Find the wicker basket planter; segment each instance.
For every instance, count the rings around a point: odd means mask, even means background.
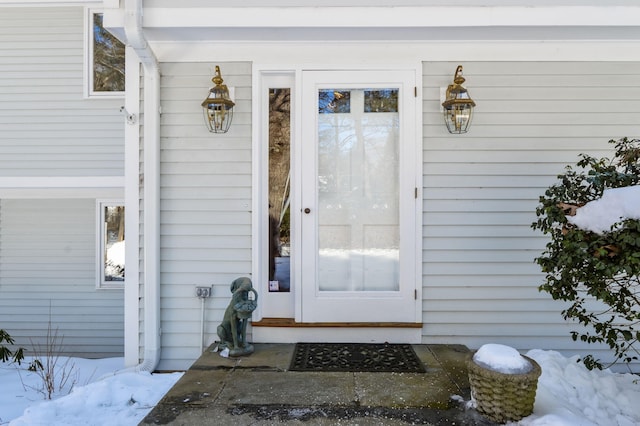
[[[467,361],[472,396],[476,402],[478,411],[485,416],[495,422],[504,423],[511,421],[517,421],[532,414],[536,394],[538,379],[541,374],[541,367],[531,358],[521,355],[531,363],[532,367],[530,372],[522,374],[506,374],[491,370],[478,365],[473,360],[473,355],[470,355]]]

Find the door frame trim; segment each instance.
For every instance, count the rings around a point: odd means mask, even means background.
[[[295,136],[294,110],[296,103],[294,98],[297,92],[296,83],[296,72],[290,67],[258,67],[254,64],[252,76],[252,230],[252,278],[254,287],[259,292],[261,301],[253,315],[254,320],[259,321],[263,316],[282,315],[291,305],[295,305],[295,284],[296,280],[294,276],[296,256],[291,257],[291,292],[271,292],[262,284],[268,282],[268,249],[269,245],[268,234],[269,225],[268,216],[268,190],[269,184],[268,161],[268,145],[269,123],[268,115],[269,103],[268,95],[265,96],[265,90],[273,83],[284,82],[291,86],[292,95],[291,126],[291,147],[293,151]],[[300,235],[293,229],[296,225],[292,220],[291,227],[293,236]],[[292,238],[291,253],[295,252],[295,238]],[[292,178],[291,194],[295,191],[295,183]],[[290,313],[293,317],[293,307]]]
[[[265,127],[262,92],[264,88],[262,81],[264,75],[283,74],[293,75],[292,112],[292,127],[291,131],[292,147],[292,155],[295,159],[295,141],[302,137],[301,119],[302,115],[302,72],[314,70],[339,71],[410,71],[414,73],[416,86],[414,116],[405,118],[413,123],[413,133],[415,152],[415,181],[416,195],[414,228],[418,234],[422,233],[423,164],[422,107],[422,61],[411,61],[394,64],[375,64],[357,65],[340,63],[326,64],[267,64],[253,63],[252,72],[252,228],[252,277],[255,287],[260,289],[268,268],[266,232],[268,225],[264,211],[261,207],[264,197],[264,184],[263,175],[266,171],[263,163],[264,153],[263,132]],[[422,299],[423,293],[422,278],[422,237],[415,238],[414,254],[415,258],[415,324],[422,324]],[[300,283],[302,266],[300,256],[296,256],[291,262],[291,291],[289,295],[293,297],[294,309],[294,321],[300,322],[302,315],[302,297],[296,283]],[[254,321],[259,322],[264,317],[271,316],[262,308],[268,296],[263,292],[260,303],[253,315]],[[292,182],[291,192],[294,196],[291,209],[301,209],[299,183]],[[291,231],[300,235],[301,227],[299,221],[291,224]],[[301,249],[299,240],[292,240],[291,253]]]

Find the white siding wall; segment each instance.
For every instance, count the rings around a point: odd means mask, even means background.
[[[86,357],[123,356],[123,290],[95,290],[95,201],[78,199],[4,200],[0,201],[0,325],[9,332],[19,345],[31,350],[31,343],[42,344],[49,322],[62,339],[63,353]]]
[[[83,7],[64,8],[1,8],[0,20],[0,176],[119,176],[123,175],[123,115],[119,113],[119,107],[124,104],[122,99],[83,99],[83,42],[84,26]]]
[[[213,298],[205,301],[205,335],[207,345],[217,338],[216,331],[230,298],[230,283],[239,276],[250,276],[251,267],[251,63],[219,63],[225,84],[235,88],[235,112],[232,127],[227,134],[210,134],[205,127],[200,104],[209,91],[216,63],[162,63],[161,98],[162,106],[161,129],[161,270],[162,360],[158,369],[185,368],[200,354],[200,301],[195,295],[195,286],[214,286]]]
[[[84,11],[83,7],[21,8],[0,8],[0,180],[5,177],[77,177],[79,183],[85,184],[84,176],[122,176],[124,169],[124,117],[118,110],[124,99],[85,99],[83,71],[84,51]],[[88,357],[123,356],[123,290],[100,291],[95,288],[95,198],[80,199],[73,188],[59,189],[57,193],[42,187],[35,194],[27,186],[11,193],[20,199],[0,199],[0,324],[22,345],[29,348],[32,341],[39,344],[46,333],[49,320],[63,338],[64,353]],[[84,187],[83,192],[88,198],[118,192]],[[59,193],[68,193],[72,200],[59,199]]]
[[[477,104],[476,113],[469,133],[465,135],[448,135],[439,109],[439,88],[450,84],[458,62],[425,62],[423,67],[424,169],[423,258],[424,342],[460,342],[474,348],[489,342],[512,345],[522,350],[541,348],[573,353],[580,348],[591,352],[595,347],[573,342],[568,333],[578,327],[564,322],[560,314],[563,305],[537,289],[544,279],[533,259],[541,254],[547,239],[530,229],[539,197],[566,165],[577,161],[579,153],[586,152],[595,155],[611,155],[608,140],[624,136],[638,137],[638,120],[640,109],[640,63],[530,62],[463,62],[466,87]]]

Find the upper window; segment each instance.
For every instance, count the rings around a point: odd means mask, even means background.
[[[92,10],[88,10],[87,19],[87,68],[86,79],[88,96],[122,96],[125,89],[125,45],[105,29],[103,25],[103,14]]]

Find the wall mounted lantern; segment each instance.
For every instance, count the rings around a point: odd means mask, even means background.
[[[215,74],[211,81],[216,85],[210,89],[208,97],[201,104],[203,107],[205,122],[210,133],[225,133],[229,130],[233,117],[233,110],[235,103],[230,99],[228,87],[223,84],[223,79],[221,75],[219,66],[215,66]]]
[[[462,74],[463,67],[459,65],[456,70],[454,77],[453,83],[448,86],[446,92],[446,99],[442,104],[445,122],[449,133],[456,134],[466,133],[471,122],[474,108],[476,104],[471,98],[467,90],[461,85],[466,81]]]

